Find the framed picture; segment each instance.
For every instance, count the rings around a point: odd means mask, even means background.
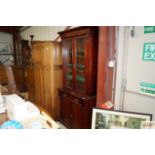
[[[143,128],[143,127],[146,122],[150,122],[152,119],[152,115],[150,114],[134,113],[128,112],[116,111],[106,110],[94,108],[93,110],[92,121],[92,129],[111,129],[115,128],[128,129],[139,129]]]
[[[6,54],[11,54],[11,48],[10,43],[8,43],[0,42],[0,54],[6,55],[4,54],[8,55]]]

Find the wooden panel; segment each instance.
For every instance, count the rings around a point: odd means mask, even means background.
[[[56,41],[53,45],[53,50],[52,48],[53,54],[53,62],[52,69],[53,73],[52,71],[53,83],[52,82],[53,89],[52,87],[53,93],[52,91],[53,97],[53,104],[52,108],[53,110],[53,114],[55,118],[56,119],[60,118],[60,102],[59,98],[58,93],[59,88],[62,88],[62,56],[61,43],[56,43]]]
[[[26,70],[24,66],[19,66],[16,65],[12,66],[13,71],[15,80],[16,82],[17,90],[20,92],[26,92],[27,91],[26,76],[25,72]]]
[[[27,74],[27,80],[28,94],[28,98],[31,102],[36,103],[35,87],[35,82],[34,71],[34,67],[30,66],[27,66],[26,70]]]
[[[32,59],[34,64],[36,65],[37,64],[41,64],[43,60],[42,57],[43,59],[43,55],[44,45],[41,43],[36,43],[38,44],[33,43],[32,48]]]
[[[115,27],[100,27],[99,30],[99,46],[98,63],[98,72],[97,77],[98,75],[97,84],[97,105],[100,106],[98,105],[107,101],[112,101],[112,94],[113,76],[113,68],[109,68],[108,65],[108,61],[113,60],[115,57]]]
[[[54,84],[54,88],[55,86],[53,94],[54,98],[52,99],[54,100],[53,103],[54,101],[53,108],[53,113],[56,119],[60,118],[60,101],[58,93],[59,88],[62,88],[62,68],[58,68],[60,69],[54,69],[54,75],[53,73],[54,77],[55,81],[54,79],[55,83]]]
[[[34,65],[34,71],[35,81],[35,85],[36,101],[36,105],[43,106],[43,90],[44,92],[43,85],[43,60],[42,61],[43,56],[44,46],[42,44],[38,43],[39,44],[34,44],[32,50],[32,57]]]
[[[52,115],[53,115],[52,112],[52,101],[51,80],[52,82],[51,75],[51,69],[52,55],[52,51],[51,44],[49,43],[43,43],[44,47],[44,49],[42,59],[43,70],[42,71],[42,79],[43,77],[42,81],[43,97],[42,95],[43,101],[42,99],[43,104],[42,106]]]
[[[72,105],[72,126],[73,128],[77,128],[80,129],[84,127],[84,115],[85,111],[84,110],[83,105],[77,102],[74,102]]]
[[[106,68],[105,70],[107,63],[106,65],[107,60],[108,42],[108,27],[100,27],[99,30],[99,46],[98,63],[98,71],[97,88],[97,104],[102,103],[104,103],[106,100],[106,88],[105,84],[106,78]]]
[[[32,87],[34,87],[35,86],[34,81],[35,80],[34,77],[35,79],[34,74],[34,67],[32,66],[27,66],[26,71],[27,69],[27,83]]]
[[[62,101],[63,105],[62,103],[62,110],[63,108],[62,113],[62,117],[64,122],[65,122],[69,127],[72,121],[72,117],[71,119],[72,115],[72,103],[70,101],[64,100]]]

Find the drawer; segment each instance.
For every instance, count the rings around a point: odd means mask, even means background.
[[[77,98],[73,97],[68,97],[67,100],[69,100],[69,101],[81,104],[83,103],[83,101]]]
[[[69,100],[73,102],[81,102],[81,99],[75,97],[69,94],[64,93],[60,95],[62,97],[67,100]]]

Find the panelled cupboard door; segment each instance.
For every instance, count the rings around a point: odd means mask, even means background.
[[[62,116],[63,120],[67,126],[71,126],[72,120],[72,102],[68,101],[70,100],[64,100],[63,98],[62,107]]]
[[[43,41],[45,42],[33,42],[32,47],[32,59],[34,72],[34,76],[35,94],[36,100],[35,104],[36,104],[47,110],[51,115],[53,118],[58,119],[60,116],[58,93],[58,89],[62,87],[62,55],[61,44],[57,42]]]
[[[78,94],[77,95],[71,92],[68,92],[64,89],[60,89],[59,93],[61,105],[61,117],[60,121],[67,127],[69,128],[80,129],[87,129],[91,128],[92,109],[92,107],[95,107],[96,101],[96,96],[90,97],[85,97]]]
[[[43,96],[43,102],[45,103],[43,103],[46,110],[51,113],[53,117],[53,107],[52,109],[53,103],[53,96],[52,92],[53,93],[52,89],[53,73],[52,68],[53,64],[52,53],[53,52],[52,49],[52,44],[50,43],[44,43],[44,48],[43,59],[42,57],[43,61],[43,93],[44,91]]]
[[[34,70],[35,77],[35,81],[36,95],[36,104],[40,105],[38,106],[43,106],[43,95],[44,91],[43,86],[43,71],[42,66],[38,65],[40,66],[35,66],[35,72]]]
[[[62,99],[61,97],[62,106],[61,104],[62,112],[62,118],[65,123],[65,125],[69,127],[70,128],[78,128],[76,129],[80,128],[84,128],[84,113],[85,113],[83,105],[79,102],[81,101],[76,101],[79,99],[74,98],[70,99],[70,97],[68,95],[64,94],[63,95]]]
[[[37,43],[39,44],[34,44],[32,48],[32,59],[34,64],[34,68],[35,84],[35,89],[36,91],[35,90],[36,96],[36,103],[34,104],[41,106],[43,106],[43,59],[42,61],[44,48],[43,44]]]
[[[35,44],[35,42],[32,46],[32,60],[34,64],[42,64],[43,60],[42,60],[44,48],[44,45],[40,43]]]
[[[82,129],[84,126],[84,111],[85,113],[83,105],[77,102],[73,102],[72,105],[72,126],[73,128]]]
[[[53,115],[55,119],[59,119],[60,117],[60,100],[58,95],[58,91],[62,86],[62,56],[61,43],[57,42],[56,42],[52,44],[52,61],[53,59],[52,63],[53,67],[52,65],[53,70],[51,77],[53,78],[52,81],[53,79],[52,86],[52,97],[53,95],[52,99],[53,99],[52,103],[53,103],[52,105]]]

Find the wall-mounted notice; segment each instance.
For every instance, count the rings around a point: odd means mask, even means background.
[[[148,83],[144,82],[140,82],[140,92],[146,94],[148,94],[152,96],[155,96],[155,84]]]
[[[143,48],[143,55],[142,59],[145,61],[155,61],[155,41],[154,43],[150,42],[152,43],[144,43]]]
[[[144,34],[151,33],[155,33],[155,26],[144,26]]]

